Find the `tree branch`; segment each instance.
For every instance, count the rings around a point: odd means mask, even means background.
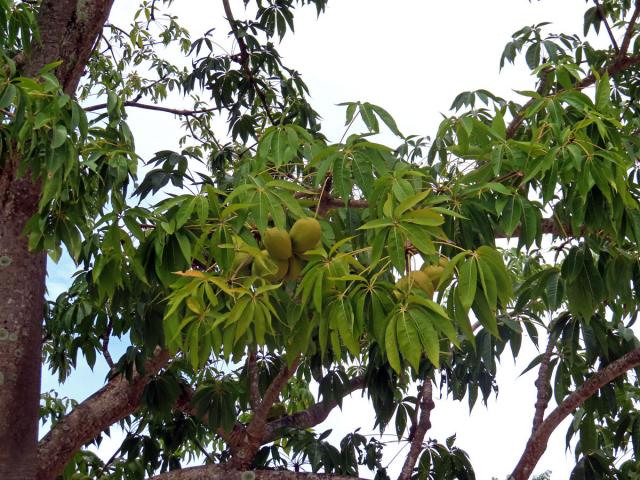
[[[598,13],[604,24],[610,39],[615,50],[618,55],[620,50],[605,13],[603,8],[599,1],[600,0],[594,0],[596,7]]]
[[[636,23],[640,14],[640,0],[636,0],[634,10],[630,19],[629,24],[626,31],[618,54],[618,58],[622,59],[627,54],[635,29]]]
[[[39,460],[37,480],[52,480],[62,473],[65,466],[80,447],[95,438],[103,431],[111,425],[129,415],[138,408],[142,392],[149,379],[153,376],[169,362],[170,356],[167,350],[160,350],[145,363],[145,374],[134,373],[132,380],[128,381],[121,376],[111,379],[106,385],[80,404],[55,425],[39,443],[38,454]]]
[[[338,406],[338,399],[332,399],[331,401],[323,402],[319,402],[311,406],[306,410],[294,413],[269,422],[266,427],[266,432],[262,443],[269,443],[281,437],[280,432],[284,429],[289,428],[306,429],[311,428],[323,422],[334,408]],[[343,398],[358,390],[363,389],[366,385],[366,379],[362,376],[352,378],[343,393]]]
[[[153,477],[149,480],[242,480],[249,478],[256,480],[362,480],[357,477],[328,474],[319,474],[278,470],[251,470],[252,475],[246,475],[247,471],[228,469],[223,465],[203,465],[205,466],[192,467],[175,470],[159,475]]]
[[[596,373],[579,388],[565,399],[540,425],[530,437],[519,461],[509,479],[514,480],[527,480],[532,473],[540,458],[545,451],[549,437],[561,422],[571,413],[601,388],[627,371],[640,365],[640,347],[626,354],[617,360],[611,363]]]
[[[253,410],[256,410],[260,404],[259,380],[258,373],[258,367],[256,361],[256,353],[255,348],[252,348],[247,359],[247,374],[249,386],[249,395],[250,405]]]
[[[420,406],[420,418],[418,424],[415,429],[414,437],[411,441],[410,449],[403,466],[400,474],[397,480],[410,480],[412,476],[414,467],[423,448],[423,444],[424,438],[427,432],[431,427],[430,414],[435,406],[432,397],[432,384],[430,378],[425,378],[422,388]]]
[[[219,108],[215,107],[203,109],[197,109],[193,110],[185,109],[179,109],[150,104],[146,104],[135,101],[126,101],[122,103],[126,107],[133,107],[137,108],[170,113],[179,116],[194,116],[219,110]],[[101,104],[92,105],[84,108],[85,112],[91,112],[107,108],[106,102]]]
[[[232,459],[229,463],[230,469],[246,469],[252,461],[259,448],[263,443],[267,429],[267,418],[271,408],[278,398],[282,390],[297,369],[300,362],[300,356],[299,354],[290,366],[285,363],[271,384],[267,389],[259,406],[255,411],[253,418],[246,428],[244,441],[240,442],[237,449],[232,448]]]
[[[547,346],[544,354],[542,358],[537,378],[534,385],[537,387],[537,399],[535,405],[535,412],[533,421],[532,434],[536,431],[542,423],[544,418],[544,413],[548,405],[550,397],[549,387],[550,373],[550,360],[555,347],[555,334],[550,334]]]
[[[264,92],[258,87],[249,64],[250,60],[250,57],[246,43],[239,30],[228,0],[222,0],[225,13],[229,24],[240,49],[240,57],[241,65],[249,82],[253,85],[260,100],[263,105],[267,116],[273,125],[276,123],[273,118]]]

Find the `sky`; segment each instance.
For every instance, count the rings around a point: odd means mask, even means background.
[[[285,39],[279,50],[286,64],[299,70],[310,89],[312,104],[322,116],[324,133],[331,139],[338,140],[344,131],[344,109],[337,103],[361,100],[380,105],[393,115],[401,131],[406,134],[433,135],[456,95],[462,91],[483,88],[503,97],[519,99],[514,90],[532,89],[533,81],[522,61],[499,72],[500,53],[513,32],[524,26],[545,21],[553,22],[548,28],[554,32],[581,33],[585,0],[451,0],[438,2],[421,0],[330,0],[326,12],[317,19],[313,7],[301,9],[296,17],[296,34]],[[436,396],[429,436],[443,442],[450,435],[457,433],[456,445],[469,453],[478,479],[505,478],[515,466],[529,436],[535,401],[535,372],[520,376],[521,371],[537,353],[533,347],[524,347],[517,365],[506,351],[498,372],[499,397],[490,400],[486,408],[479,402],[470,416],[466,401],[459,403]],[[129,124],[136,138],[138,154],[149,159],[155,151],[177,148],[177,140],[182,134],[177,120],[168,115],[130,109]],[[373,410],[357,395],[345,403],[342,411],[335,410],[319,429],[334,428],[333,438],[338,439],[361,426],[361,433],[373,433]],[[60,389],[50,374],[44,373],[43,391],[54,388],[81,401],[103,385],[107,366],[99,359],[93,372],[83,365]],[[195,36],[211,27],[212,19],[222,19],[222,3],[202,0],[179,0],[174,3],[176,11]],[[566,422],[555,431],[536,472],[551,470],[553,479],[567,479],[574,462],[572,452],[565,453]],[[67,259],[50,266],[48,285],[50,297],[54,297],[68,284],[72,269]],[[134,1],[116,0],[111,21],[126,27]],[[112,441],[104,441],[99,454],[108,459],[119,439],[116,433]],[[232,0],[236,18],[243,18],[243,1]],[[398,472],[405,456],[401,454],[390,466],[391,473]],[[384,461],[391,461],[397,447],[390,447]],[[117,359],[123,346],[116,343],[112,355]],[[394,138],[383,136],[382,140],[395,147]],[[217,35],[223,36],[229,30],[223,25]],[[167,102],[165,106],[180,106]]]

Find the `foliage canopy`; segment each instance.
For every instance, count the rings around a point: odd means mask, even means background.
[[[639,136],[638,70],[640,62],[639,3],[626,0],[587,1],[583,35],[550,34],[546,23],[518,30],[502,52],[501,67],[522,56],[537,79],[535,90],[518,92],[525,102],[501,98],[484,89],[459,94],[433,139],[404,135],[386,109],[368,102],[345,102],[346,133],[338,143],[327,140],[300,74],[283,63],[275,44],[294,29],[294,9],[310,5],[322,15],[326,0],[246,0],[248,19],[235,20],[228,0],[222,0],[233,49],[225,50],[221,25],[196,39],[178,22],[179,2],[144,0],[128,28],[105,23],[78,87],[60,81],[66,58],[49,58],[44,67],[30,72],[29,65],[53,34],[44,28],[50,3],[0,0],[0,185],[10,191],[16,178],[30,178],[38,188],[38,202],[25,228],[30,251],[46,251],[54,260],[68,252],[78,269],[68,290],[47,304],[43,327],[44,364],[63,381],[72,374],[81,354],[91,366],[103,355],[111,367],[106,387],[79,405],[52,392],[42,396],[39,415],[52,429],[40,442],[39,478],[173,478],[185,463],[206,459],[205,466],[181,473],[219,475],[248,470],[261,478],[292,478],[279,470],[308,468],[339,478],[367,470],[379,480],[389,476],[381,461],[384,442],[353,432],[335,446],[314,430],[347,395],[362,389],[375,410],[374,424],[382,432],[389,428],[410,446],[399,478],[476,478],[466,453],[449,440],[426,440],[434,385],[453,400],[474,404],[497,392],[498,361],[507,348],[517,357],[524,340],[542,348],[527,368],[539,369],[534,429],[512,478],[529,478],[551,433],[564,417],[573,414],[566,441],[575,440],[576,466],[571,478],[634,478],[639,475],[640,424],[636,374],[640,352],[634,329],[640,298]],[[129,108],[146,108],[179,116],[185,130],[178,150],[157,152],[138,177],[141,164],[127,120]],[[117,422],[129,433],[115,456],[106,463],[84,448]],[[123,338],[131,345],[119,360],[110,359],[109,338]],[[194,102],[189,110],[162,106],[176,93]],[[374,140],[382,130],[396,136],[398,145],[391,148]],[[586,39],[589,32],[610,39],[609,45],[598,49]],[[14,259],[0,245],[0,265],[7,273]],[[506,251],[496,245],[504,237],[517,237],[517,248]],[[82,20],[83,9],[108,1],[89,0],[74,13]],[[559,407],[544,417],[551,395]],[[218,118],[225,119],[229,132],[216,131]]]

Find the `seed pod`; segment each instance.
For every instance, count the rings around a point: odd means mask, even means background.
[[[304,253],[305,251],[313,249],[320,241],[321,237],[321,227],[318,221],[313,218],[301,218],[295,222],[289,232],[294,252],[297,253]]]
[[[292,254],[292,242],[289,233],[284,230],[276,228],[268,228],[262,237],[262,240],[266,249],[273,258],[280,260],[286,260],[290,258]]]

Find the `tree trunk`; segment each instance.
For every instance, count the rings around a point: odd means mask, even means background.
[[[17,157],[13,155],[5,159],[5,166],[0,172],[0,413],[0,478],[7,480],[29,479],[35,477],[36,464],[41,366],[41,326],[44,308],[44,299],[46,258],[45,253],[32,254],[28,251],[26,238],[20,234],[26,223],[36,210],[39,197],[39,188],[27,179],[15,179],[14,174]]]
[[[46,271],[46,252],[33,253],[28,251],[26,238],[21,235],[26,222],[36,213],[40,194],[40,183],[32,181],[30,173],[19,179],[14,176],[21,158],[16,154],[10,154],[5,150],[0,166],[0,413],[0,477],[4,480],[27,480],[35,478],[37,470],[37,447],[39,403],[41,372],[41,347]],[[76,89],[94,45],[107,19],[113,0],[44,0],[37,15],[41,42],[35,46],[29,57],[20,59],[21,74],[34,77],[43,66],[58,60],[64,63],[55,71],[65,92],[72,94]]]

